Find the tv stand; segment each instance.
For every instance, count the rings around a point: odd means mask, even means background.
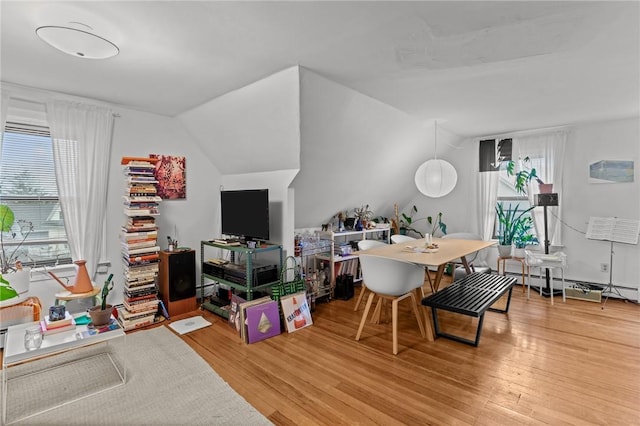
[[[205,301],[204,291],[205,287],[213,285],[213,283],[204,284],[206,279],[222,284],[236,290],[247,293],[245,299],[249,301],[254,299],[254,292],[269,289],[274,285],[278,283],[283,261],[283,254],[281,245],[263,243],[254,248],[249,248],[245,245],[235,245],[219,243],[214,240],[201,241],[201,285],[200,290],[201,308],[215,313],[225,318],[229,317],[228,302],[220,304],[220,301]],[[246,261],[241,265],[230,263],[223,264],[207,261],[205,254],[209,248],[216,248],[229,251],[232,259],[237,254]],[[256,257],[275,250],[279,254],[277,263],[267,264],[256,262]]]

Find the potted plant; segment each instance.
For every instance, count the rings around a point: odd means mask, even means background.
[[[539,177],[535,168],[530,166],[530,159],[528,156],[523,159],[518,160],[520,170],[516,171],[516,165],[515,161],[511,160],[507,163],[506,171],[508,176],[515,176],[515,181],[514,186],[517,192],[522,194],[526,194],[529,183],[533,180],[539,183],[540,193],[551,193],[553,184],[545,184]]]
[[[417,234],[422,238],[424,238],[424,234],[413,226],[417,222],[425,219],[431,227],[430,234],[433,235],[439,230],[446,235],[447,231],[447,225],[442,222],[442,212],[439,212],[435,217],[429,216],[424,218],[414,219],[413,217],[418,211],[416,206],[414,205],[408,214],[402,212],[399,222],[399,233],[405,235],[409,232],[413,232]]]
[[[7,205],[0,204],[0,303],[12,299],[19,300],[20,294],[28,292],[29,288],[30,274],[29,270],[22,267],[22,263],[18,260],[20,253],[20,248],[33,229],[32,223],[27,221],[21,220],[16,221],[13,210]],[[12,246],[4,245],[7,238],[15,239],[20,238],[19,242]]]
[[[498,222],[498,230],[497,234],[498,238],[498,248],[500,257],[510,257],[514,240],[519,228],[525,226],[527,221],[531,221],[531,217],[524,215],[532,210],[535,206],[522,210],[519,209],[519,204],[516,204],[515,208],[512,208],[511,203],[506,210],[501,202],[496,205],[496,211]],[[529,223],[529,230],[531,226]]]
[[[111,281],[113,277],[113,274],[110,274],[104,284],[101,291],[101,303],[89,309],[89,314],[92,320],[93,326],[99,326],[109,324],[113,309],[112,305],[107,304],[107,297],[109,293],[113,288],[114,285]]]
[[[373,212],[369,208],[368,203],[366,206],[362,206],[354,209],[354,213],[357,219],[355,226],[357,230],[368,229],[368,225],[371,220],[373,216]]]
[[[535,235],[530,232],[533,228],[533,221],[531,217],[527,216],[528,217],[523,217],[521,221],[518,221],[516,232],[514,236],[513,242],[514,246],[514,257],[523,258],[525,254],[524,252],[525,248],[529,245],[534,245],[539,243]]]

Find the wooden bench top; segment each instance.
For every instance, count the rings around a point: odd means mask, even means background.
[[[470,316],[479,317],[487,310],[511,288],[516,283],[516,278],[493,274],[479,273],[473,273],[453,283],[444,289],[427,297],[422,300],[422,304],[434,308],[446,310]]]

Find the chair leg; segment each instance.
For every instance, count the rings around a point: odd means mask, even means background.
[[[384,298],[380,297],[373,312],[371,320],[372,323],[380,323],[382,309],[383,303],[383,299]]]
[[[398,326],[397,324],[398,310],[398,306],[399,298],[394,298],[392,302],[392,327],[393,349],[393,354],[397,356],[398,350],[398,341],[397,334],[398,334],[397,330]]]
[[[411,292],[410,294],[412,306],[415,315],[423,338],[426,337],[426,334],[423,322],[423,319],[418,308],[418,303],[416,299],[416,296],[414,292]]]
[[[365,307],[360,323],[357,334],[355,339],[356,341],[360,340],[361,334],[363,330],[369,311],[375,295],[372,291],[367,300]]]
[[[355,311],[359,310],[359,306],[367,289],[365,283],[363,282],[361,286],[361,290],[355,305],[354,310]]]
[[[551,304],[553,307],[554,303],[554,295],[553,276],[553,268],[548,268],[550,279],[550,292]]]

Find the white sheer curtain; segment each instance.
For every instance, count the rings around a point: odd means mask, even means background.
[[[47,112],[53,144],[53,151],[59,197],[70,249],[73,260],[83,259],[87,261],[87,268],[90,276],[94,277],[103,245],[108,176],[113,123],[113,112],[108,108],[75,102],[54,100],[47,102]]]
[[[565,146],[568,134],[566,129],[541,134],[518,136],[513,137],[513,159],[529,157],[533,160],[540,159],[541,163],[536,169],[541,180],[545,183],[553,183],[553,193],[558,193],[559,201],[559,207],[548,207],[548,237],[552,246],[562,246],[562,228],[560,220],[562,216],[562,200],[563,169]],[[544,210],[541,206],[533,210],[534,223],[537,237],[541,247],[544,247]],[[534,195],[539,193],[537,182],[531,182],[527,191],[530,203],[534,205]]]
[[[3,90],[0,94],[1,97],[0,102],[1,102],[0,107],[0,126],[1,124],[0,133],[0,152],[2,152],[2,141],[4,137],[4,130],[7,118],[8,110],[8,106],[10,98],[10,94],[6,91]]]

